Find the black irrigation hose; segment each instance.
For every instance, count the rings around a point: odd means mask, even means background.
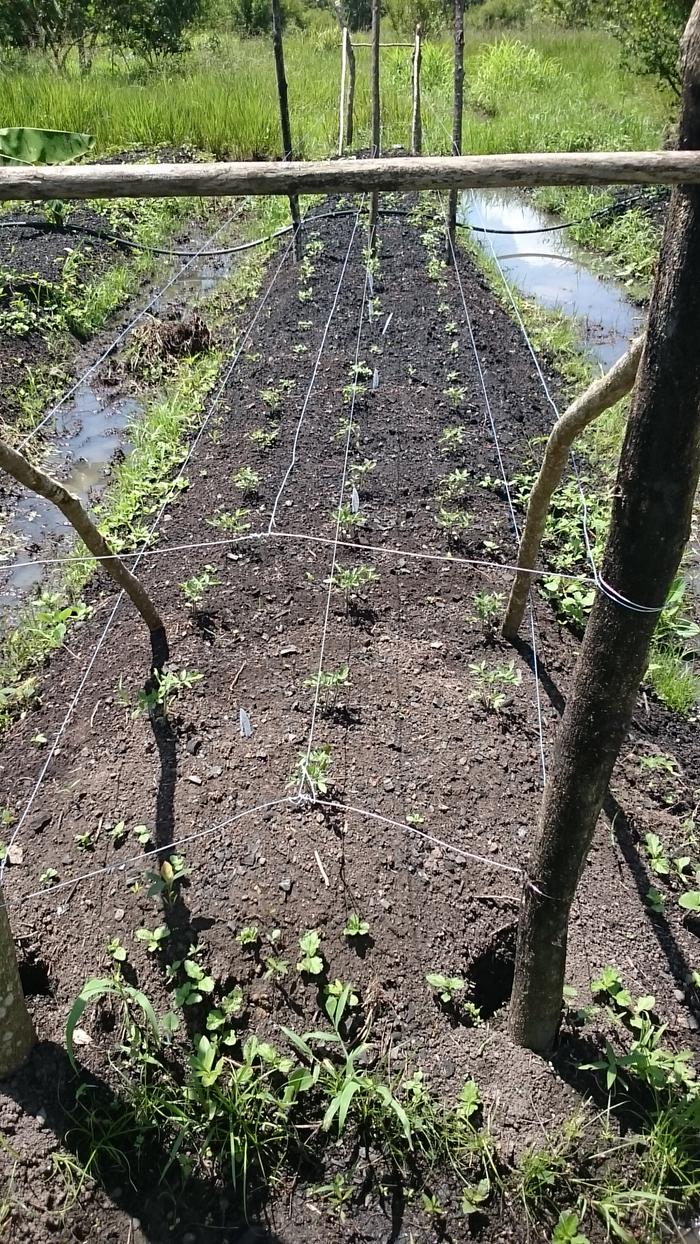
[[[205,258],[226,256],[259,246],[291,232],[294,226],[290,225],[281,228],[269,235],[230,247],[207,251],[196,252],[159,247],[133,241],[106,230],[97,229],[89,226],[66,223],[57,225],[49,221],[20,219],[21,220],[0,221],[0,229],[18,227],[32,229],[43,232],[81,234],[101,240],[111,241],[127,249],[136,250],[169,257],[188,259],[196,257]],[[315,221],[357,214],[349,209],[305,217],[303,224],[309,224]]]
[[[230,247],[210,251],[196,252],[157,247],[127,239],[110,231],[96,229],[89,226],[66,224],[54,224],[47,221],[21,220],[0,221],[0,229],[11,228],[28,228],[46,232],[66,232],[85,235],[101,240],[110,241],[124,248],[177,258],[189,259],[198,254],[200,258],[221,257],[245,251],[267,243],[292,231],[293,225],[283,227],[269,235]],[[650,196],[640,193],[598,210],[582,218],[547,226],[513,230],[471,225],[458,221],[459,227],[468,228],[477,233],[512,236],[545,233],[565,230],[614,213],[638,201],[645,200],[652,202],[660,200],[661,195]],[[304,217],[304,225],[316,221],[350,216],[355,214],[353,210],[341,210]],[[380,216],[407,216],[412,214],[412,209],[381,209]]]

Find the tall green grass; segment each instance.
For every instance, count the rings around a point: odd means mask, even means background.
[[[2,78],[3,122],[93,132],[100,152],[136,144],[148,146],[191,144],[218,157],[241,158],[275,155],[279,150],[279,124],[271,46],[267,41],[204,37],[179,65],[149,74],[100,59],[90,77],[58,76],[39,60]],[[531,28],[503,41],[483,31],[468,35],[466,71],[467,100],[463,149],[478,153],[534,150],[610,148],[652,148],[658,145],[670,113],[670,99],[649,82],[621,70],[617,43],[599,32]],[[325,31],[323,39],[290,33],[285,45],[294,145],[300,157],[327,156],[336,147],[340,56],[332,32]],[[451,109],[451,55],[446,42],[427,45],[424,60],[424,150],[448,152]],[[383,145],[407,144],[410,130],[410,52],[387,50],[382,63]],[[358,49],[358,87],[356,101],[356,146],[370,145],[369,52]]]

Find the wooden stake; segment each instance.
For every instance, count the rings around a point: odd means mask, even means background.
[[[380,156],[381,138],[380,68],[380,37],[381,15],[381,0],[372,0],[372,52],[371,75],[372,115],[372,157],[376,159]],[[378,191],[373,191],[371,198],[369,221],[369,248],[372,255],[376,254],[376,232],[378,215],[379,197]]]
[[[352,147],[354,135],[354,104],[356,85],[356,61],[350,32],[348,30],[347,44],[348,66],[348,84],[346,126],[346,143],[348,148]]]
[[[285,71],[282,32],[282,19],[280,5],[280,0],[272,0],[272,13],[273,27],[272,34],[279,102],[283,151],[285,161],[291,160],[293,155],[288,100],[288,90]],[[292,193],[289,198],[291,216],[294,229],[294,253],[297,260],[301,260],[302,252],[301,219],[298,196]]]
[[[549,1050],[555,1039],[561,1013],[570,908],[585,864],[613,768],[630,725],[660,610],[676,576],[689,534],[700,470],[700,213],[700,189],[683,185],[674,192],[668,211],[649,314],[647,333],[619,466],[599,591],[589,618],[545,790],[537,835],[532,849],[520,912],[510,1023],[514,1042],[539,1052]],[[683,87],[678,145],[686,150],[700,148],[700,0],[695,0],[682,45]]]
[[[560,483],[569,453],[574,441],[586,427],[625,396],[634,385],[645,337],[641,336],[634,340],[630,348],[605,375],[596,379],[567,409],[556,422],[547,442],[541,466],[530,496],[524,529],[521,537],[517,562],[518,570],[511,591],[502,631],[505,638],[514,640],[521,625],[532,577],[529,572],[535,568],[537,561],[552,497]]]
[[[412,128],[411,149],[414,156],[420,155],[422,151],[422,130],[420,77],[422,57],[421,38],[421,27],[419,23],[416,27],[412,71],[413,102],[412,117]]]
[[[453,112],[452,156],[460,156],[462,147],[464,63],[464,0],[454,0],[454,89]],[[458,195],[457,190],[451,190],[449,195],[448,216],[447,264],[451,264],[456,240],[456,226]]]
[[[111,548],[80,503],[63,485],[33,465],[22,455],[0,440],[0,467],[21,484],[54,504],[69,521],[91,554],[102,561],[105,569],[120,589],[124,590],[142,617],[152,636],[164,640],[165,630],[163,622],[150,598],[140,583]]]
[[[341,75],[339,109],[339,140],[338,153],[342,158],[345,142],[345,118],[347,63],[348,57],[347,51],[348,43],[348,29],[343,25],[342,32],[341,57]]]

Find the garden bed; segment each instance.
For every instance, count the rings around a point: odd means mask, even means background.
[[[466,257],[459,255],[461,279],[498,444],[494,440],[455,273],[444,269],[426,224],[382,220],[378,269],[365,292],[364,232],[347,217],[319,226],[301,271],[286,262],[185,473],[187,485],[160,525],[160,539],[138,570],[165,616],[173,674],[186,676],[164,719],[136,711],[149,667],[150,643],[124,603],[88,666],[114,605],[110,582],[100,573],[86,590],[93,614],[53,657],[36,706],[5,737],[0,756],[0,802],[20,814],[85,670],[86,682],[17,840],[22,860],[7,867],[5,889],[40,1042],[27,1068],[8,1085],[0,1117],[8,1147],[1,1155],[14,1239],[221,1241],[422,1240],[526,1240],[536,1218],[550,1225],[571,1194],[555,1180],[537,1205],[509,1192],[507,1171],[529,1149],[541,1150],[598,1090],[578,1066],[597,1057],[607,1019],[565,1025],[553,1065],[511,1046],[506,1025],[520,886],[537,820],[543,780],[577,647],[535,597],[539,706],[529,628],[515,651],[501,643],[488,621],[484,594],[507,593],[516,544],[498,457],[510,478],[531,456],[530,441],[547,433],[551,414],[522,338]],[[267,1207],[270,1229],[241,1226],[230,1189],[207,1158],[180,1190],[172,1167],[160,1188],[154,1179],[169,1157],[127,1150],[129,1170],[71,1185],[59,1153],[84,1153],[85,1132],[66,1119],[73,1077],[63,1051],[65,1016],[86,979],[110,974],[107,944],[117,937],[129,954],[123,970],[163,1014],[172,1004],[165,966],[193,957],[222,990],[241,985],[244,1025],[261,1039],[287,1049],[280,1024],[301,1034],[323,1022],[323,982],[352,982],[375,1045],[394,1077],[419,1067],[438,1098],[454,1103],[466,1078],[480,1087],[483,1130],[494,1134],[498,1178],[480,1212],[460,1217],[458,1179],[438,1169],[421,1185],[440,1207],[378,1191],[370,1155],[330,1143],[320,1166],[284,1165]],[[685,854],[698,750],[692,727],[644,700],[614,779],[612,821],[601,820],[572,919],[568,980],[583,1007],[602,968],[615,964],[633,996],[653,993],[673,1050],[695,1042],[697,991],[689,981],[698,943],[672,896],[659,916],[645,904],[647,890],[668,880],[649,873],[638,843],[649,830]],[[117,1012],[104,1000],[84,1017],[80,1061],[118,1105],[124,1088],[109,1060]],[[188,874],[167,894],[149,895],[146,852],[179,855]],[[184,1008],[172,1055],[186,1061],[186,1038],[202,1032],[203,1004]],[[298,971],[299,937],[312,930],[320,935],[321,972]],[[436,972],[465,983],[445,1002],[425,979]],[[344,1170],[353,1192],[345,1204],[319,1192]],[[640,756],[673,756],[675,770],[640,767]],[[343,529],[334,569],[335,522],[345,474]],[[319,661],[338,685],[315,690]],[[352,912],[369,926],[364,937],[347,933]],[[135,931],[165,929],[152,951]],[[342,578],[342,571],[365,567],[364,585]],[[266,1198],[251,1186],[253,1217]],[[235,526],[248,542],[224,542]],[[276,535],[264,537],[274,510]],[[302,782],[300,755],[311,760]]]

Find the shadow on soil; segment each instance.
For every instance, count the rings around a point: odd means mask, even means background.
[[[651,883],[636,848],[634,831],[624,810],[609,789],[603,805],[603,810],[624,860],[634,881],[642,906],[647,909],[647,896]],[[684,981],[690,973],[691,966],[663,915],[654,914],[649,917],[652,928],[672,974],[679,983]],[[533,672],[537,669],[541,686],[561,718],[566,704],[565,698],[548,672],[540,655],[535,663],[531,646],[518,637],[513,645]],[[690,998],[687,1004],[696,1018],[700,1018],[700,1009],[696,998]]]
[[[100,1169],[90,1164],[89,1172],[114,1206],[140,1223],[140,1237],[157,1244],[190,1238],[198,1244],[271,1244],[282,1244],[278,1236],[269,1226],[245,1220],[234,1204],[234,1198],[216,1181],[191,1176],[182,1182],[176,1177],[169,1152],[141,1151],[142,1169],[108,1166],[107,1144],[132,1157],[137,1153],[138,1129],[128,1106],[105,1082],[80,1066],[76,1076],[63,1049],[52,1042],[39,1042],[24,1069],[1,1085],[3,1094],[14,1101],[28,1115],[46,1114],[46,1123],[62,1146],[84,1166],[94,1161],[95,1147],[89,1134],[89,1118],[95,1117],[95,1135],[103,1143],[105,1161]],[[76,1109],[76,1089],[82,1094],[79,1115]],[[165,1174],[169,1166],[172,1178]]]

